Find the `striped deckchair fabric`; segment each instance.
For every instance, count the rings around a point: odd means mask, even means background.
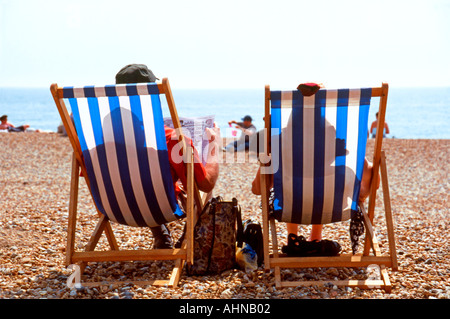
[[[300,224],[324,224],[347,220],[351,217],[351,212],[357,210],[358,199],[366,149],[368,117],[372,92],[371,88],[357,89],[319,90],[315,95],[307,97],[302,95],[300,91],[271,91],[271,128],[272,160],[278,160],[277,165],[271,165],[274,169],[274,216],[278,221]]]
[[[63,98],[68,100],[73,114],[73,118],[91,187],[92,195],[99,211],[112,221],[131,226],[155,226],[175,220],[183,215],[176,199],[170,170],[158,84],[152,83],[139,84],[113,85],[102,87],[87,86],[81,88],[63,87]]]

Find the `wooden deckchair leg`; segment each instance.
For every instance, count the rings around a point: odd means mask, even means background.
[[[66,266],[73,264],[72,257],[75,251],[75,237],[77,217],[77,212],[78,196],[79,186],[80,166],[74,152],[72,158],[72,162],[71,183],[69,205],[68,228],[66,255]],[[93,235],[87,245],[86,250],[94,250],[102,231],[106,229],[106,234],[112,249],[117,250],[118,246],[113,235],[111,237],[112,231],[111,227],[108,222],[107,224],[101,219]],[[86,265],[86,263],[81,262],[79,265],[82,273]],[[107,229],[109,225],[109,230]]]
[[[388,236],[389,243],[390,255],[392,259],[392,268],[394,271],[398,270],[398,266],[396,250],[394,230],[394,226],[392,212],[391,208],[389,188],[388,181],[385,152],[383,151],[381,154],[381,161],[380,165],[381,173],[381,179],[383,191],[383,197],[385,208],[386,224]]]
[[[392,287],[386,267],[383,265],[381,265],[380,268],[381,279],[383,280],[384,284],[384,288],[387,293],[390,293],[392,288]]]
[[[263,240],[264,260],[265,270],[270,271],[271,267],[270,260],[269,237],[269,233],[271,233],[272,242],[272,246],[273,256],[278,259],[278,245],[276,227],[275,222],[273,218],[269,218],[269,191],[267,188],[267,174],[260,174],[261,185],[262,207],[263,214],[262,218],[263,222]],[[277,288],[281,288],[281,272],[279,266],[275,266],[274,270],[276,286]]]
[[[279,258],[278,247],[277,232],[276,228],[276,224],[274,218],[271,218],[270,220],[272,243],[272,249],[274,258]],[[281,288],[282,284],[281,283],[281,270],[279,266],[275,266],[274,271],[275,279],[275,283],[277,288]]]
[[[108,221],[105,226],[105,227],[104,231],[111,249],[114,250],[119,250],[119,246],[118,245],[112,229],[111,223]]]
[[[99,220],[93,233],[87,245],[85,251],[93,251],[95,248],[103,232],[106,228],[106,227],[109,223],[109,221],[106,217],[102,215]],[[110,247],[114,250],[118,250],[112,247]]]
[[[195,217],[194,206],[194,162],[193,149],[189,148],[190,153],[189,156],[189,161],[187,164],[187,179],[188,187],[187,191],[186,228],[186,234],[185,241],[186,239],[187,257],[187,262],[190,266],[194,261],[193,251],[194,247],[194,235],[193,231],[194,225],[194,215]],[[199,194],[198,192],[195,193]],[[196,204],[199,205],[199,203]]]
[[[172,273],[168,282],[168,286],[173,288],[177,288],[185,262],[185,260],[181,259],[177,259],[176,261],[175,259],[174,269],[173,267]]]
[[[375,256],[380,256],[381,254],[376,236],[376,235],[372,226],[372,223],[367,213],[364,208],[365,207],[361,207],[362,212],[363,216],[363,221],[365,226],[366,234],[366,243],[368,243],[372,249],[374,253]],[[367,255],[369,254],[364,254]]]
[[[260,174],[261,191],[262,209],[262,223],[263,239],[264,261],[265,271],[270,271],[271,266],[270,264],[269,241],[269,209],[268,204],[269,196],[267,188],[266,177],[264,174]]]
[[[94,231],[85,248],[85,251],[94,251],[95,248],[102,234],[105,229],[109,225],[109,221],[103,216],[101,216],[99,221],[98,222]],[[78,264],[80,267],[81,273],[83,273],[85,268],[87,264],[87,262],[79,262]],[[111,247],[112,250],[117,250],[117,242],[116,244],[116,248]]]
[[[264,259],[265,271],[270,271],[270,260],[269,239],[269,224],[268,217],[266,213],[267,212],[263,212],[263,219],[262,217],[263,225],[263,241]]]
[[[66,266],[72,264],[72,257],[74,252],[75,242],[75,236],[77,213],[78,192],[79,186],[79,165],[76,159],[75,155],[73,155],[72,162],[71,183],[69,204],[68,227],[67,243],[66,254]]]

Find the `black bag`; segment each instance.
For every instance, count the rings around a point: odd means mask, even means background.
[[[230,201],[225,201],[219,196],[208,201],[200,215],[198,220],[194,228],[194,261],[192,265],[187,265],[186,268],[188,275],[197,275],[218,274],[224,271],[235,267],[236,261],[236,243],[242,247],[243,235],[241,216],[241,210],[235,197]]]
[[[262,229],[260,223],[250,220],[246,220],[243,227],[243,241],[249,245],[250,245],[252,249],[256,252],[257,256],[257,263],[259,267],[262,264],[264,259],[263,238]]]

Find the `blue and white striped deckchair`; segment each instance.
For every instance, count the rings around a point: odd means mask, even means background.
[[[272,160],[278,160],[273,167],[278,169],[274,173],[274,216],[280,221],[299,224],[325,224],[349,219],[352,211],[357,210],[359,192],[364,163],[366,148],[368,118],[372,89],[363,89],[319,90],[314,96],[304,97],[300,91],[271,92],[272,109],[271,122]],[[278,146],[276,151],[274,145]]]
[[[112,221],[131,226],[145,226],[154,227],[174,220],[182,215],[176,199],[170,170],[158,84],[151,84],[133,84],[101,87],[103,88],[85,87],[80,90],[72,88],[63,88],[64,97],[69,101],[73,116],[94,199],[98,209]]]
[[[348,220],[358,209],[358,201],[366,151],[369,108],[372,96],[380,96],[380,114],[384,121],[388,89],[387,83],[380,88],[346,89],[329,90],[322,89],[312,96],[303,96],[300,91],[270,91],[270,87],[266,86],[265,107],[266,132],[270,132],[270,138],[266,139],[265,151],[272,161],[261,165],[261,174],[265,261],[265,267],[269,269],[275,266],[276,284],[280,286],[311,284],[302,282],[281,282],[279,267],[311,267],[334,266],[328,261],[323,258],[331,258],[335,266],[359,267],[365,263],[354,265],[354,256],[322,257],[287,257],[281,258],[278,254],[277,231],[272,231],[272,240],[273,254],[269,250],[269,222],[275,228],[275,219],[282,222],[310,225],[315,224],[326,224]],[[382,135],[375,140],[374,171],[378,172],[381,159],[381,147]],[[371,236],[373,231],[371,224],[373,218],[373,203],[369,203],[369,218],[364,210],[367,231]],[[396,267],[395,255],[393,258],[381,259],[382,264]],[[350,283],[346,281],[339,284],[366,287],[367,283]],[[269,194],[270,184],[269,175],[273,175],[273,195]],[[389,289],[388,279],[382,282],[377,282],[376,286],[382,286]],[[376,196],[376,187],[372,187],[371,202]],[[379,255],[379,247],[372,241],[371,246]],[[390,210],[386,210],[386,218],[392,220]],[[380,260],[370,259],[370,263],[376,264]],[[389,228],[389,237],[393,236],[393,230]],[[366,249],[364,259],[370,252]]]
[[[55,100],[72,144],[76,161],[86,179],[98,211],[102,214],[101,222],[111,221],[130,226],[145,227],[152,227],[173,221],[185,216],[178,203],[174,189],[167,149],[160,95],[165,93],[175,127],[179,127],[179,122],[167,78],[163,80],[163,84],[149,83],[110,85],[102,87],[88,86],[78,88],[70,87],[57,88],[54,84],[51,89]],[[150,259],[186,259],[190,248],[167,251],[163,249],[154,250],[145,255],[134,256],[134,251],[117,252],[117,245],[111,245],[113,250],[109,258],[118,257],[119,260]],[[74,252],[73,240],[68,242],[68,264],[92,258],[93,253]],[[188,191],[188,197],[193,195],[194,185],[184,185]],[[73,115],[70,120],[65,104],[69,103]],[[193,201],[189,200],[189,215],[193,214]],[[72,226],[68,228],[72,232],[76,221],[69,217]],[[188,163],[188,172],[192,172],[192,165]],[[109,228],[108,237],[114,236]],[[188,178],[189,183],[193,183],[193,178]],[[70,211],[76,211],[76,205]]]

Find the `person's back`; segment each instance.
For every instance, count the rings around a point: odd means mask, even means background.
[[[376,137],[376,132],[378,124],[378,111],[376,114],[376,120],[372,122],[370,129],[370,133],[373,139],[374,138]],[[385,121],[384,126],[383,133],[383,137],[386,137],[386,134],[390,134],[388,125]]]

